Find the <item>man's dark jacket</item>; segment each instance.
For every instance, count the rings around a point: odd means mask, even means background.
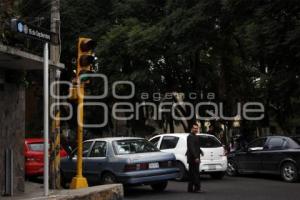
[[[191,133],[187,138],[187,153],[186,151],[187,161],[189,163],[195,163],[195,161],[197,158],[200,159],[200,154],[203,155],[203,153],[201,149],[200,150],[200,145],[199,136],[195,135]]]

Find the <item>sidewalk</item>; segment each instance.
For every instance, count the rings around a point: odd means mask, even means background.
[[[6,197],[0,196],[0,200],[41,200],[45,199],[54,200],[121,200],[124,196],[123,187],[121,184],[103,185],[74,190],[69,189],[69,190],[49,190],[49,196],[45,198],[43,191],[43,185],[41,184],[30,182],[26,182],[25,189],[25,193],[16,195],[12,197]]]

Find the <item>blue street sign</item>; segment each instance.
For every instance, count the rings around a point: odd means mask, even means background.
[[[20,20],[14,19],[12,19],[11,22],[11,29],[16,32],[23,34],[24,36],[50,43],[55,44],[59,44],[58,34],[56,33],[51,32],[45,29],[38,27],[36,27],[30,24],[28,24]]]

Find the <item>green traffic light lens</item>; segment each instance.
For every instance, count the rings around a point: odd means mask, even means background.
[[[82,55],[80,58],[80,66],[87,66],[93,64],[94,60],[95,62],[95,57],[91,55]]]

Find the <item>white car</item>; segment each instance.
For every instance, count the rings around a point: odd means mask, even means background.
[[[209,134],[198,134],[200,138],[200,145],[202,150],[204,154],[201,158],[200,169],[201,174],[205,173],[206,174],[210,174],[212,178],[218,179],[222,179],[227,169],[227,160],[226,151],[223,146],[221,142],[214,136]],[[174,153],[177,161],[177,165],[180,170],[180,175],[178,180],[185,180],[187,177],[188,165],[186,156],[187,146],[187,138],[190,133],[169,133],[165,134],[161,134],[153,137],[148,140],[162,151],[167,152]]]

